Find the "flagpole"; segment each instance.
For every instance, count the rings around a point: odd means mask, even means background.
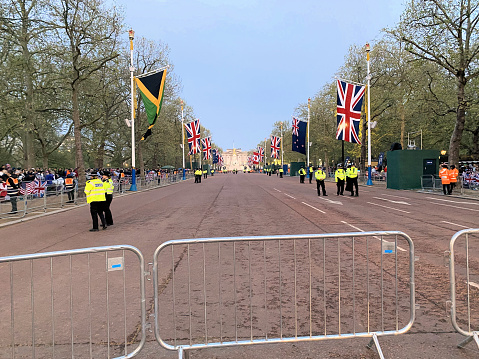
[[[366,44],[367,62],[367,92],[368,96],[367,101],[367,111],[368,133],[368,176],[367,185],[373,185],[372,179],[371,176],[371,133],[370,110],[370,77],[371,79],[370,70],[370,47],[369,43]]]
[[[182,132],[182,145],[181,143],[182,151],[182,179],[184,180],[186,179],[185,174],[186,174],[185,165],[185,161],[184,142],[184,111],[183,113],[184,108],[183,104],[183,100],[181,100],[181,114]]]
[[[309,135],[310,119],[310,98],[308,98],[308,114],[307,133],[307,161],[306,165],[308,169],[309,168],[310,158],[310,139]]]
[[[135,102],[134,93],[134,71],[135,69],[133,65],[133,48],[134,32],[131,28],[129,31],[130,49],[130,66],[129,71],[130,69],[131,89],[131,130],[132,152],[132,158],[131,162],[132,172],[132,181],[130,191],[137,191],[136,180],[136,171],[135,169],[136,165],[135,160],[136,156],[135,149],[135,132],[134,109],[134,100]]]
[[[281,168],[283,168],[283,122],[281,122]]]

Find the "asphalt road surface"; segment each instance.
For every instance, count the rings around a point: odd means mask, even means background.
[[[386,358],[478,358],[479,350],[473,341],[461,350],[456,345],[464,339],[452,326],[449,311],[450,305],[449,270],[445,263],[444,252],[448,250],[451,237],[461,229],[479,227],[479,201],[437,194],[390,190],[380,186],[359,186],[359,197],[351,197],[347,192],[337,197],[335,183],[326,182],[327,197],[317,195],[315,182],[300,184],[298,177],[284,177],[237,173],[210,176],[197,185],[191,180],[158,189],[115,197],[111,207],[115,224],[104,231],[90,233],[91,221],[87,205],[62,212],[33,218],[1,228],[0,242],[1,256],[7,256],[121,244],[129,244],[139,249],[150,263],[156,248],[163,242],[174,239],[250,236],[313,234],[372,231],[402,231],[412,238],[415,248],[416,319],[407,334],[380,337],[379,342]],[[192,352],[190,358],[246,358],[259,356],[263,358],[379,358],[376,349],[366,349],[368,338],[351,339],[222,348],[209,348]],[[469,289],[472,299],[471,308],[479,308],[479,283],[479,237],[470,237],[470,287],[465,286],[465,261],[456,262],[456,280],[460,288],[459,300],[464,300],[464,295]],[[10,295],[0,301],[0,358],[11,357],[11,308]],[[162,348],[156,343],[153,333],[148,331],[146,345],[137,358],[176,358],[177,354]],[[29,266],[11,272],[8,266],[2,265],[0,271],[2,277],[1,292],[11,291],[18,295],[24,290],[8,288],[7,281],[11,275],[20,282],[29,275]],[[193,278],[203,281],[202,266],[217,260],[215,253],[193,258]],[[159,270],[160,293],[171,293],[171,270],[166,266]],[[246,247],[232,253],[230,248],[222,247],[224,264],[232,262],[227,257],[245,254],[246,258],[237,258],[239,267],[249,265]],[[177,283],[184,273],[185,251],[172,254]],[[291,294],[269,296],[268,309],[291,299]],[[252,256],[260,262],[264,256],[273,257],[271,249],[253,247]],[[60,298],[55,300],[55,311],[74,306],[80,299],[62,303]],[[16,357],[31,357],[31,349],[26,344],[16,349]],[[464,305],[458,309],[460,315],[468,315],[479,325],[479,315],[476,309],[467,314]],[[152,282],[147,282],[147,312],[152,313]],[[31,314],[16,319],[15,330],[20,331],[23,324],[31,322]],[[134,338],[137,325],[125,326],[125,337]],[[128,303],[139,285],[132,283],[125,295]],[[232,283],[225,273],[222,292],[226,303],[227,286]],[[226,312],[222,323],[227,331],[233,320]],[[25,284],[26,304],[31,298],[29,279]],[[287,278],[294,272],[284,267],[285,285],[291,285]],[[266,282],[253,280],[252,288],[266,286]],[[15,314],[21,312],[22,299],[14,305]],[[90,329],[77,326],[75,336]],[[39,343],[44,332],[33,330]],[[294,248],[285,244],[284,257]],[[55,341],[69,340],[69,334],[63,339],[59,332]],[[40,327],[41,314],[35,313],[36,323]],[[276,335],[268,318],[265,325]],[[298,312],[300,323],[305,313],[301,308]],[[57,357],[63,357],[61,345],[57,349]],[[192,298],[203,296],[199,288]],[[43,353],[38,349],[38,357],[52,357]],[[72,286],[71,292],[86,290]],[[211,252],[219,250],[215,247],[205,249]],[[263,270],[270,268],[265,259]],[[253,316],[247,316],[251,323],[253,328]],[[238,309],[247,312],[253,307]],[[23,332],[15,335],[21,340]],[[84,311],[76,309],[80,317]],[[287,326],[285,318],[285,331],[291,330]],[[244,323],[243,329],[248,328],[249,323]],[[400,294],[408,293],[404,287]],[[306,275],[299,270],[298,276]],[[272,288],[280,283],[271,283]]]

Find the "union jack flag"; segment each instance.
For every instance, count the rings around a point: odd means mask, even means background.
[[[359,137],[359,126],[362,106],[365,90],[364,86],[351,84],[337,79],[337,126],[336,139],[354,143],[361,144]]]
[[[260,147],[258,147],[258,160],[260,163],[264,162],[264,156],[265,158],[264,153],[265,155],[264,151],[264,148]]]
[[[292,135],[299,136],[299,119],[295,117],[292,117]]]
[[[207,137],[203,139],[201,139],[201,140],[203,151],[204,159],[207,160],[211,158],[211,137]]]
[[[184,124],[187,131],[188,142],[189,146],[189,155],[199,153],[201,152],[200,145],[200,123],[199,119],[197,119],[188,124]]]
[[[271,157],[276,159],[279,158],[279,154],[280,148],[281,138],[276,136],[271,136]]]

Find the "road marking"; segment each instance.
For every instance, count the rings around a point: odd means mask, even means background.
[[[317,197],[320,199],[326,201],[330,203],[335,204],[343,205],[342,202],[338,201],[336,201],[329,199],[324,198],[320,196]]]
[[[313,206],[308,204],[308,203],[303,202],[301,203],[312,208],[324,214],[327,213]]]
[[[446,221],[440,221],[444,223],[453,225],[464,228],[471,228],[466,226],[465,226],[450,222]]]
[[[479,289],[479,285],[473,282],[469,282],[469,285]],[[467,284],[467,281],[466,282]]]
[[[478,205],[479,205],[479,203],[467,202],[459,202],[442,198],[429,197],[425,197],[428,199],[432,199],[434,200],[448,202],[458,204]]]
[[[450,207],[469,211],[479,212],[479,210],[477,209],[466,208],[457,206],[451,205],[440,203],[434,203],[434,205],[438,205]]]
[[[275,188],[273,188],[274,190],[281,193],[281,191]]]
[[[397,204],[411,205],[409,203],[402,201],[396,201],[385,198],[377,197],[372,197],[375,199],[386,201]]]
[[[377,204],[370,202],[366,202],[369,204],[385,208],[394,210],[409,214],[410,212],[399,209],[394,208]]]
[[[365,232],[365,231],[359,228],[344,221],[340,221],[343,223],[361,232]],[[408,251],[406,250],[401,247],[397,246],[398,250],[403,251]],[[376,236],[373,236],[373,238],[380,240],[381,240],[381,238]]]
[[[406,197],[400,196],[387,194],[383,194],[383,196],[387,196],[392,197],[403,199],[411,199]]]
[[[287,194],[288,193],[284,193],[285,195],[293,199],[297,199],[296,198],[292,196]]]

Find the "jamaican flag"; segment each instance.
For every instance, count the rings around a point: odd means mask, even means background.
[[[154,125],[161,109],[166,75],[166,68],[164,69],[155,71],[135,77],[135,81],[140,91],[142,99],[146,112],[149,125],[148,129],[141,139],[141,140],[145,140],[148,136],[152,134],[151,129]]]

